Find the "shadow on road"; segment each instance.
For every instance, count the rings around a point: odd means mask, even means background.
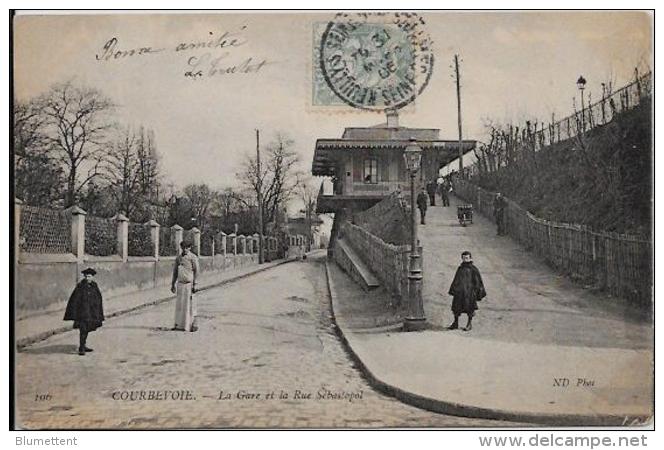
[[[126,325],[122,326],[104,326],[104,329],[143,329],[151,331],[171,331],[173,330],[169,327],[163,326],[157,327],[151,326]]]
[[[19,353],[38,354],[77,354],[78,346],[76,345],[68,345],[61,344],[42,347],[25,348],[20,350],[19,349]]]

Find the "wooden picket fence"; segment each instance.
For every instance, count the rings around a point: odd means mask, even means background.
[[[345,221],[341,227],[341,237],[347,240],[351,247],[362,256],[363,261],[368,265],[381,282],[384,287],[396,297],[400,299],[407,295],[408,279],[408,260],[410,253],[409,245],[394,245],[386,242],[361,227]]]

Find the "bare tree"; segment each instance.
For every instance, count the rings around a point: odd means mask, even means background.
[[[13,115],[13,144],[14,158],[15,196],[32,205],[43,206],[49,205],[57,200],[60,196],[62,177],[62,169],[49,156],[49,149],[45,129],[45,120],[33,101],[27,102],[21,102],[15,101]]]
[[[146,130],[142,125],[139,130],[137,139],[138,183],[141,194],[146,198],[150,200],[159,196],[160,179],[159,164],[160,159],[157,150],[155,135],[153,130],[150,129]]]
[[[16,101],[14,105],[13,132],[15,157],[22,158],[30,151],[38,149],[43,150],[46,146],[46,137],[44,134],[45,121],[43,116],[39,114],[39,111],[34,102],[22,102]]]
[[[313,239],[312,220],[316,213],[315,211],[316,207],[318,191],[315,181],[312,177],[303,177],[298,181],[297,191],[297,195],[303,204],[303,209],[307,226],[307,235],[311,243]]]
[[[100,179],[104,180],[114,199],[116,209],[127,215],[131,220],[144,221],[152,217],[152,208],[158,203],[159,171],[159,160],[154,141],[154,136],[151,130],[146,131],[142,126],[137,129],[130,127],[126,127],[120,130],[113,142],[108,146],[109,150],[99,167]]]
[[[283,134],[277,134],[275,140],[268,145],[264,154],[260,174],[257,169],[256,156],[247,156],[240,171],[237,175],[242,184],[254,194],[254,198],[258,197],[259,188],[262,195],[263,211],[263,229],[260,234],[266,234],[267,224],[275,221],[280,207],[287,203],[296,191],[299,180],[296,166],[299,160],[296,152],[291,149],[295,142]]]
[[[70,82],[54,85],[49,92],[40,97],[37,101],[39,112],[43,116],[46,129],[47,141],[65,170],[66,183],[65,206],[72,206],[76,201],[76,197],[84,186],[97,175],[102,158],[108,132],[114,126],[108,115],[115,105],[97,89],[76,86]],[[84,176],[80,174],[87,170]]]
[[[239,209],[249,204],[248,200],[242,196],[242,194],[235,191],[232,188],[228,187],[215,193],[214,204],[216,208],[220,213],[224,221]]]
[[[192,216],[193,216],[202,232],[208,227],[209,211],[215,199],[215,192],[211,190],[207,184],[189,184],[184,189],[184,194],[189,201]]]
[[[139,164],[137,152],[137,135],[130,127],[126,127],[122,132],[110,149],[102,165],[102,178],[108,181],[117,204],[117,208],[125,214],[131,217],[141,198],[141,193],[138,188],[139,174],[138,168]]]

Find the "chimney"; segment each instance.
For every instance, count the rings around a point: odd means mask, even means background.
[[[398,128],[399,126],[398,117],[398,113],[396,109],[388,109],[387,111],[386,109],[387,121],[387,128]]]

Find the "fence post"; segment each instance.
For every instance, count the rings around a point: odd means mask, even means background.
[[[87,213],[84,210],[77,206],[73,206],[70,210],[72,217],[71,240],[72,248],[72,252],[77,258],[78,262],[83,262],[85,251],[85,217]]]
[[[201,244],[201,234],[200,230],[196,227],[194,227],[189,231],[191,231],[193,239],[193,250],[197,256],[200,256]]]
[[[218,235],[222,239],[220,239],[222,251],[223,256],[226,257],[227,251],[227,236],[224,232],[220,232]]]
[[[237,235],[234,233],[231,234],[227,236],[232,239],[232,253],[233,255],[237,255]]]
[[[605,269],[606,277],[605,275],[606,283],[606,288],[609,292],[613,293],[614,282],[613,259],[613,241],[609,234],[605,239]]]
[[[175,247],[176,254],[180,254],[180,243],[182,242],[183,238],[183,229],[180,225],[176,224],[171,227],[172,233],[173,242]]]
[[[240,242],[240,248],[239,253],[243,255],[246,253],[246,237],[243,235],[239,235],[238,238]]]
[[[114,218],[117,223],[117,251],[123,262],[127,262],[128,258],[128,218],[122,214],[118,213]]]
[[[258,233],[254,233],[252,245],[253,253],[260,255],[262,249],[260,249],[260,240],[261,242],[260,236]]]
[[[150,220],[144,224],[150,226],[150,231],[151,241],[153,245],[153,255],[156,261],[159,259],[159,242],[160,228],[160,224],[154,220]]]
[[[20,232],[21,210],[22,200],[14,197],[14,273],[17,274],[18,272],[18,267],[20,247]]]

